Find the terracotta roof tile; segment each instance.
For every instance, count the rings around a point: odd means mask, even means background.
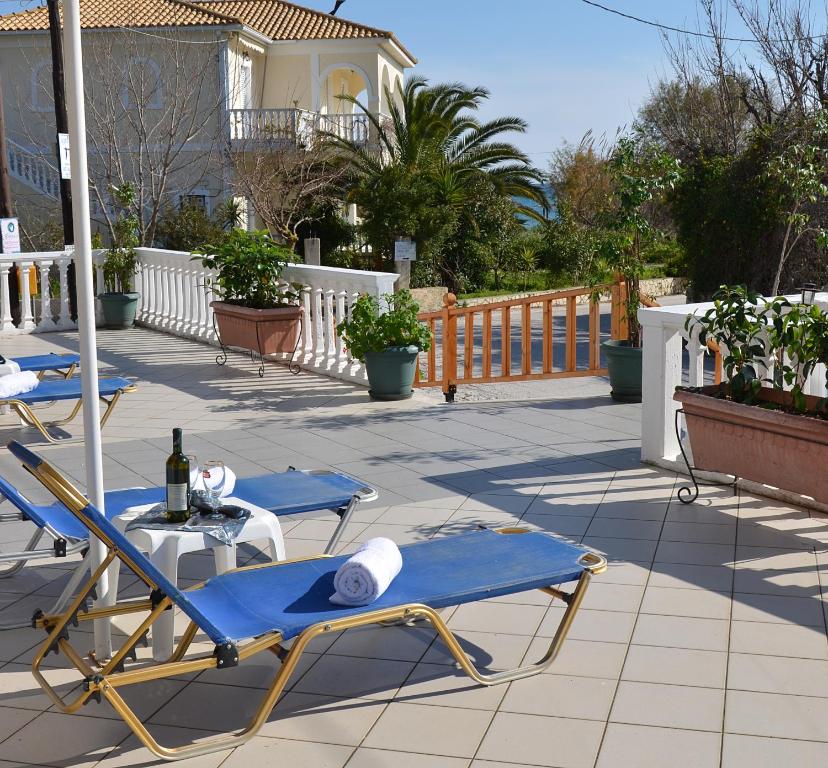
[[[273,40],[314,40],[384,38],[393,41],[405,54],[414,59],[391,32],[360,24],[281,0],[160,0],[81,0],[81,21],[83,28],[92,29],[127,27],[134,28],[168,26],[219,26],[243,24]],[[48,29],[48,10],[44,6],[25,11],[0,16],[0,31],[39,31]]]

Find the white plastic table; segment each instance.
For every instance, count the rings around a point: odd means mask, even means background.
[[[234,497],[228,497],[222,502],[243,507],[251,511],[251,515],[245,523],[233,545],[225,545],[204,532],[137,528],[127,531],[126,527],[135,518],[151,509],[155,504],[132,507],[113,519],[114,523],[136,547],[148,553],[150,560],[173,584],[177,584],[178,574],[178,559],[185,554],[212,548],[217,573],[223,573],[236,567],[236,544],[257,540],[268,540],[271,557],[274,561],[285,559],[285,547],[280,525],[277,516],[266,510]],[[172,655],[174,643],[174,610],[164,612],[153,624],[152,635],[152,652],[154,660],[165,661]],[[109,592],[114,602],[118,589],[119,564],[117,560],[108,568]]]

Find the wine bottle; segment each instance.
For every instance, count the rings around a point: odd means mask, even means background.
[[[189,461],[182,451],[182,428],[173,428],[173,451],[166,461],[166,516],[168,521],[176,523],[185,522],[189,517],[190,480]]]

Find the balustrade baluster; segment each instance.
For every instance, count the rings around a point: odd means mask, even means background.
[[[313,342],[312,353],[316,356],[324,352],[324,345],[322,307],[322,296],[323,292],[321,288],[312,288],[313,302],[312,306],[313,318]]]
[[[10,331],[14,329],[14,325],[12,320],[9,287],[9,274],[12,263],[8,261],[0,261],[0,331]]]
[[[338,325],[344,319],[345,315],[346,291],[339,291],[336,295],[336,311],[335,324]],[[335,354],[337,363],[340,364],[344,361],[344,343],[341,336],[335,330]]]
[[[301,331],[300,348],[306,355],[312,353],[313,347],[311,324],[311,290],[307,285],[301,289],[301,307],[302,311],[301,322]]]
[[[40,289],[41,305],[40,320],[37,325],[37,330],[41,332],[50,330],[54,330],[58,327],[52,316],[51,305],[51,293],[49,281],[49,274],[53,261],[41,261],[39,264]]]
[[[334,292],[331,288],[324,291],[324,327],[325,331],[324,346],[324,352],[327,357],[334,357],[336,349],[336,333],[335,328],[336,324],[336,320],[334,316]]]
[[[550,299],[543,302],[543,327],[542,340],[543,346],[542,359],[543,373],[547,374],[552,372],[553,362],[553,303]]]
[[[687,345],[689,360],[688,381],[689,385],[694,387],[703,385],[704,381],[704,371],[705,347],[699,343],[699,329],[695,327],[691,329]]]
[[[33,262],[29,261],[17,261],[19,282],[21,292],[21,318],[19,330],[28,331],[34,330],[35,326],[32,308],[32,300],[30,288],[29,277],[30,271],[33,267]]]
[[[65,329],[73,327],[70,315],[70,306],[68,280],[68,268],[71,261],[70,257],[63,257],[58,260],[58,264],[60,291],[60,309],[58,323],[58,328]]]

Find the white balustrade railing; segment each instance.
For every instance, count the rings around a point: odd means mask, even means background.
[[[0,255],[0,333],[35,333],[76,328],[70,316],[69,294],[67,273],[72,260],[72,252],[57,251]],[[12,313],[12,298],[9,281],[10,272],[16,268],[18,292],[17,311]],[[56,285],[52,278],[58,279]]]
[[[675,431],[675,413],[680,405],[672,398],[677,386],[702,386],[705,382],[705,356],[710,351],[699,343],[696,330],[685,331],[686,318],[691,314],[700,315],[713,306],[711,302],[639,309],[638,315],[643,331],[642,430],[641,460],[673,469],[678,466],[677,461],[680,451]],[[826,370],[819,364],[804,385],[805,392],[825,397]],[[828,293],[819,293],[815,303],[828,310]],[[789,296],[791,303],[801,300],[799,296]],[[761,373],[769,373],[772,363],[768,360],[768,367]]]
[[[12,178],[54,200],[60,199],[60,176],[53,163],[42,155],[31,151],[7,138],[8,169]]]
[[[301,332],[295,360],[304,368],[338,378],[365,383],[364,366],[350,358],[335,330],[336,324],[348,314],[356,299],[362,294],[378,296],[392,292],[398,275],[392,273],[372,272],[291,263],[282,273],[283,281],[301,285],[300,305],[302,309]],[[214,345],[218,344],[210,302],[215,299],[209,286],[216,273],[203,267],[200,261],[188,253],[140,247],[137,251],[138,270],[134,289],[141,294],[137,319],[140,324],[176,335],[197,339]],[[101,263],[102,254],[96,258]]]
[[[323,114],[301,109],[285,108],[275,109],[228,109],[228,125],[231,140],[238,142],[246,140],[295,144],[309,144],[319,133],[329,133],[362,144],[367,144],[370,138],[370,121],[364,113],[333,115]]]

